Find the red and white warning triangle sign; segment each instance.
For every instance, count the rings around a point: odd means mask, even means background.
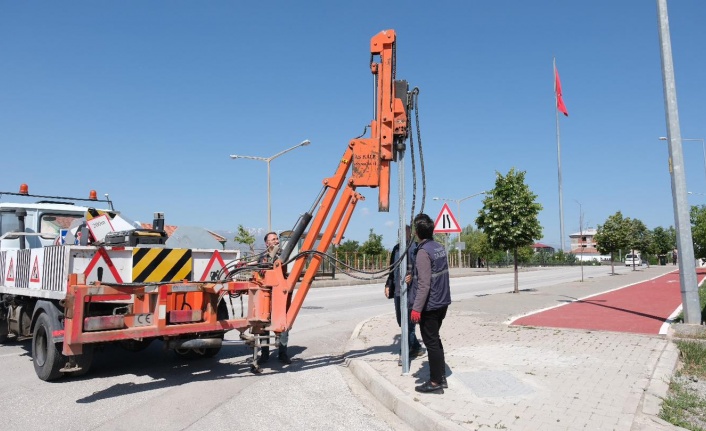
[[[219,273],[222,269],[223,273],[220,275],[220,279],[224,279],[229,273],[225,263],[220,253],[216,250],[215,250],[206,267],[204,272],[201,277],[199,281],[215,281],[219,279]]]
[[[6,281],[14,281],[15,277],[14,264],[13,258],[11,256],[9,265],[8,270],[6,277]]]
[[[98,281],[110,283],[123,283],[122,279],[120,275],[105,249],[100,248],[94,256],[87,267],[84,271],[87,283],[89,282]]]
[[[30,277],[30,282],[33,283],[39,283],[40,281],[39,264],[38,260],[38,256],[35,256],[35,258]]]
[[[459,224],[455,218],[447,204],[445,203],[435,222],[434,229],[434,233],[460,233],[462,230]]]

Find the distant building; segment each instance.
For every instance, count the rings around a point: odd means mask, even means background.
[[[604,257],[597,251],[595,237],[597,230],[589,227],[581,231],[569,235],[570,239],[570,246],[571,250],[570,253],[575,255],[578,259],[586,261],[587,260],[604,260]]]

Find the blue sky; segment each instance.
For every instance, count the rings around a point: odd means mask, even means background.
[[[83,196],[91,189],[110,194],[119,209],[132,219],[150,221],[155,210],[164,212],[168,224],[200,226],[216,230],[235,230],[238,224],[264,232],[267,226],[267,174],[265,162],[229,159],[230,154],[269,157],[308,138],[312,143],[272,161],[272,219],[275,230],[291,229],[299,215],[311,207],[324,179],[332,175],[346,146],[372,119],[372,79],[369,70],[369,39],[383,29],[397,31],[397,77],[419,88],[420,125],[427,180],[425,209],[434,219],[443,205],[432,197],[459,199],[493,187],[496,171],[505,174],[513,167],[527,172],[526,181],[544,208],[540,215],[545,244],[560,246],[556,132],[552,61],[555,55],[570,116],[560,118],[565,235],[579,230],[579,201],[587,226],[595,226],[617,211],[644,221],[649,228],[674,225],[666,143],[657,138],[666,135],[656,2],[641,0],[576,2],[560,1],[319,2],[310,1],[261,3],[236,1],[21,2],[4,0],[0,2],[0,136],[5,153],[0,191],[16,191],[20,183],[29,183],[31,194]],[[682,0],[668,3],[682,138],[706,138],[706,49],[706,1]],[[396,170],[393,166],[391,212],[377,213],[377,190],[358,189],[368,199],[358,205],[345,237],[363,243],[372,227],[388,248],[395,243],[397,221]],[[706,170],[700,142],[683,142],[688,191],[706,194]],[[481,196],[461,202],[460,224],[473,223],[483,200]],[[691,205],[706,203],[706,196],[689,195]],[[407,159],[407,193],[411,195],[411,168]]]

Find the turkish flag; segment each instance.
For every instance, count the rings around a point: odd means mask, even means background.
[[[555,88],[557,108],[563,114],[568,117],[568,112],[563,100],[560,80],[557,68],[554,65],[555,77]]]

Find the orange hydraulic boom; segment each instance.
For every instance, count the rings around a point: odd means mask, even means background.
[[[299,312],[325,253],[331,244],[340,242],[357,203],[365,198],[355,190],[359,187],[379,188],[379,211],[389,211],[390,165],[395,158],[395,150],[404,148],[408,132],[409,93],[407,81],[395,81],[395,62],[396,36],[394,30],[384,30],[371,39],[371,71],[376,78],[375,116],[370,125],[370,137],[352,139],[340,160],[334,175],[323,180],[323,188],[311,210],[303,215],[273,268],[265,271],[262,277],[256,276],[255,283],[261,286],[254,301],[257,305],[250,315],[254,334],[268,329],[277,333],[290,329]],[[294,294],[295,287],[303,272],[306,260],[304,255],[296,260],[290,273],[285,275],[282,266],[288,259],[294,246],[302,236],[308,225],[308,231],[303,240],[300,253],[314,250],[316,239],[321,235],[309,265]],[[340,200],[335,201],[342,189]]]

